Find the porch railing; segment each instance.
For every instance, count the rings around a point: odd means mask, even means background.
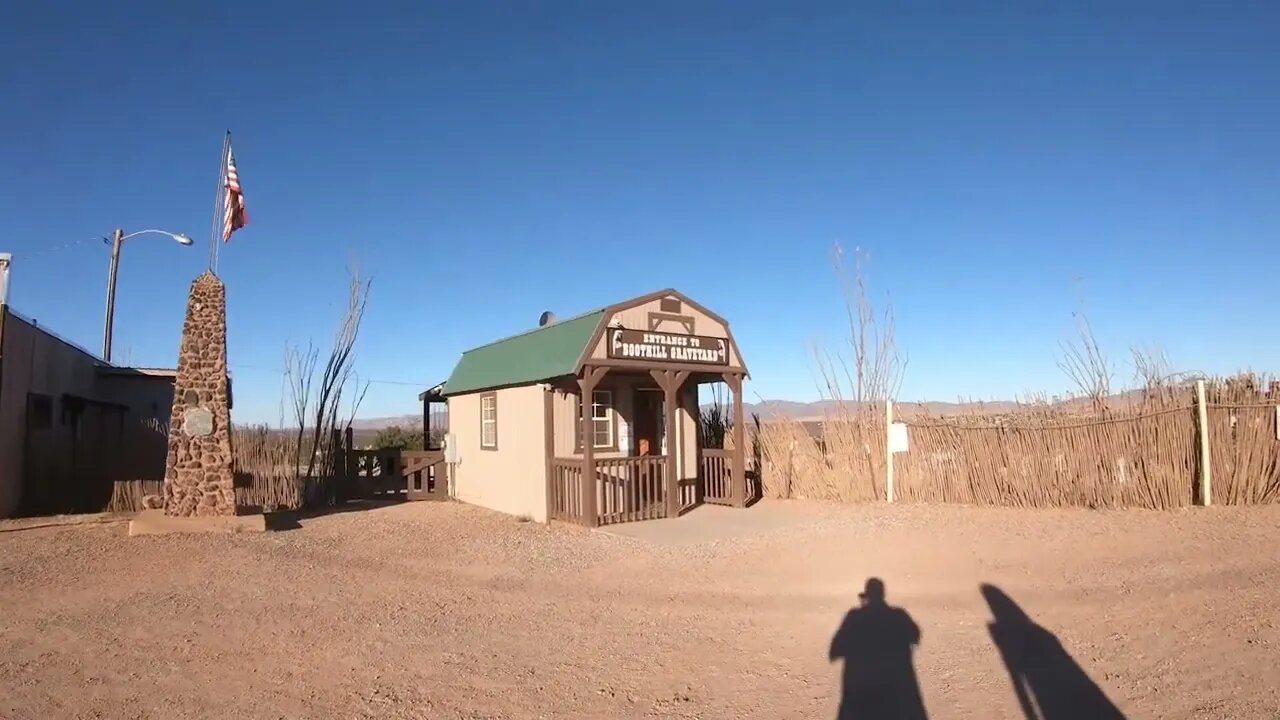
[[[666,517],[665,456],[646,456],[596,460],[598,510],[601,525]]]
[[[731,452],[723,449],[706,448],[701,451],[701,472],[704,490],[704,502],[715,504],[732,505],[731,477],[732,467]]]
[[[602,525],[666,517],[665,456],[647,456],[640,457],[600,459],[594,461],[597,524]],[[582,460],[578,458],[554,458],[552,462],[549,504],[551,519],[586,524],[582,498]]]
[[[582,461],[575,459],[553,458],[551,465],[551,481],[549,489],[550,518],[558,520],[584,524],[585,516],[582,505]]]

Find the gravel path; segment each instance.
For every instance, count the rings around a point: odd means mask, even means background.
[[[299,529],[256,535],[126,537],[121,523],[0,531],[0,718],[835,718],[842,693],[841,663],[827,660],[834,634],[870,576],[884,579],[888,604],[903,608],[922,632],[913,665],[930,718],[1023,718],[1007,667],[988,627],[993,615],[978,586],[993,583],[1037,624],[1036,658],[1022,641],[1011,661],[1050,718],[1097,715],[1078,706],[1092,684],[1128,718],[1280,718],[1280,508],[1216,509],[1178,513],[997,510],[965,508],[797,506],[813,520],[748,539],[671,547],[568,528],[530,524],[461,504],[414,503],[305,519]],[[854,636],[861,673],[892,666],[888,623]],[[1051,692],[1062,678],[1078,681],[1069,691]]]

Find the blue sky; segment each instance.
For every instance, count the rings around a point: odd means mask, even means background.
[[[869,251],[872,291],[894,297],[900,344],[910,355],[905,399],[996,398],[1069,386],[1054,360],[1081,301],[1124,381],[1129,344],[1161,345],[1178,368],[1217,372],[1271,368],[1280,344],[1272,271],[1280,260],[1280,3],[1024,3],[574,2],[312,3],[304,14],[277,3],[20,3],[0,23],[1,160],[9,178],[0,199],[5,228],[0,250],[15,253],[11,298],[14,308],[90,348],[99,347],[108,254],[95,235],[154,227],[190,233],[200,245],[184,249],[158,236],[130,240],[122,263],[115,338],[117,359],[150,366],[174,364],[187,287],[204,268],[221,134],[231,128],[251,221],[223,251],[220,272],[229,288],[230,349],[239,421],[278,419],[285,342],[329,341],[341,311],[347,262],[374,278],[357,365],[365,377],[409,383],[373,385],[361,415],[413,413],[418,387],[444,378],[463,349],[530,327],[544,308],[564,315],[674,285],[728,317],[751,366],[751,397],[816,398],[808,346],[845,338],[839,288],[829,263],[834,242]]]

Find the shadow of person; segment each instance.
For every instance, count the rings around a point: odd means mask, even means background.
[[[1053,633],[1035,623],[1010,597],[997,587],[984,583],[979,587],[994,617],[988,629],[1007,669],[1021,709],[1028,720],[1056,720],[1070,718],[1087,718],[1099,720],[1124,720],[1124,716],[1072,657]]]
[[[913,650],[922,637],[919,628],[906,611],[886,604],[884,582],[874,576],[866,581],[864,592],[859,595],[861,604],[848,612],[832,640],[828,660],[844,659],[842,693],[837,720],[923,720],[927,718],[913,662]]]

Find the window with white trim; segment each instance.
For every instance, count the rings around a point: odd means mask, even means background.
[[[487,449],[497,449],[497,425],[496,394],[482,395],[480,399],[481,409],[481,447]]]
[[[593,449],[613,449],[615,445],[614,409],[613,392],[609,390],[596,390],[592,392],[591,411],[591,433]],[[577,445],[580,452],[583,445],[582,440],[582,409],[579,403],[578,412],[578,425],[579,429]]]

